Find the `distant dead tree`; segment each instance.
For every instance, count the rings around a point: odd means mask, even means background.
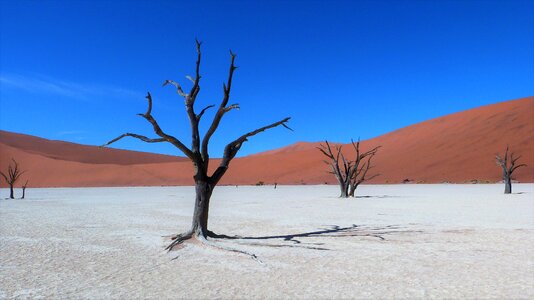
[[[526,166],[526,164],[522,164],[516,165],[518,159],[522,157],[520,156],[515,157],[514,153],[509,153],[509,146],[507,146],[505,152],[503,159],[498,153],[496,156],[496,160],[497,164],[502,168],[503,176],[503,180],[505,184],[505,189],[504,193],[509,195],[512,191],[512,175],[515,170],[520,167]]]
[[[27,187],[28,183],[28,180],[25,180],[27,181],[23,184],[25,185],[22,185],[22,195],[21,199],[24,199],[25,197],[25,191]]]
[[[362,153],[360,150],[360,143],[359,139],[357,143],[351,142],[356,152],[356,156],[355,160],[347,160],[342,152],[342,145],[332,147],[326,140],[324,144],[320,144],[317,148],[329,159],[323,161],[330,166],[331,170],[329,173],[334,174],[338,182],[340,189],[340,198],[348,198],[349,196],[353,196],[358,185],[379,175],[378,174],[370,177],[366,177],[369,170],[372,168],[371,163],[371,159],[376,153],[380,145],[368,151]]]
[[[150,93],[147,94],[148,108],[146,112],[139,115],[148,121],[152,126],[159,138],[152,138],[132,133],[125,133],[110,141],[103,146],[109,145],[125,137],[132,137],[148,143],[169,142],[181,151],[192,161],[194,168],[194,176],[196,196],[191,230],[172,237],[172,243],[165,249],[170,250],[177,245],[188,239],[194,238],[206,243],[208,237],[214,238],[223,237],[208,230],[208,218],[210,201],[214,188],[228,170],[231,161],[249,138],[264,131],[281,125],[290,129],[286,124],[290,118],[285,118],[279,121],[244,134],[227,144],[224,150],[223,156],[218,166],[210,177],[208,170],[210,160],[208,148],[210,140],[217,129],[224,115],[234,109],[240,109],[238,104],[228,104],[234,71],[238,68],[234,65],[236,55],[230,50],[230,65],[227,83],[223,84],[223,98],[208,129],[201,140],[199,130],[199,124],[202,117],[207,110],[216,105],[208,105],[197,114],[194,107],[197,96],[200,90],[200,81],[201,43],[197,39],[196,44],[197,58],[196,62],[195,77],[186,76],[192,83],[192,88],[187,94],[177,82],[168,79],[163,83],[163,87],[169,84],[174,86],[178,94],[184,98],[185,106],[191,129],[191,149],[184,145],[179,139],[164,132],[160,127],[151,113],[152,109],[152,98]]]
[[[338,182],[340,189],[340,198],[348,198],[349,194],[349,188],[351,180],[351,175],[353,168],[353,162],[346,159],[343,154],[341,145],[336,145],[333,150],[332,147],[328,141],[325,141],[325,145],[321,143],[317,149],[326,156],[329,160],[323,160],[323,162],[330,166],[331,170],[329,173],[333,174],[336,178]]]
[[[352,172],[350,185],[349,196],[355,197],[355,192],[357,188],[360,184],[364,182],[373,179],[381,174],[375,174],[368,176],[368,172],[372,167],[371,161],[374,156],[378,150],[382,146],[378,146],[368,151],[362,153],[360,150],[360,139],[355,144],[353,140],[351,142],[356,152],[356,159],[354,163]]]
[[[21,171],[18,164],[16,160],[12,158],[13,165],[10,163],[8,167],[7,174],[1,171],[0,170],[0,175],[5,179],[10,188],[10,198],[14,200],[14,186],[17,181],[20,177],[26,171]]]

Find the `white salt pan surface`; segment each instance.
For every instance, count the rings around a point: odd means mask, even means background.
[[[218,187],[213,194],[209,228],[218,233],[246,236],[250,239],[218,241],[222,245],[255,253],[262,263],[245,256],[194,243],[187,243],[183,249],[167,253],[163,249],[168,241],[161,237],[187,230],[190,226],[195,190],[191,187],[29,189],[25,200],[0,200],[0,298],[293,298],[534,298],[534,184],[515,184],[513,195],[503,195],[503,185],[381,185],[363,186],[358,191],[362,197],[351,199],[336,199],[338,191],[336,186]],[[326,229],[350,227],[354,228],[306,236],[310,233]],[[1,199],[7,197],[7,189],[1,189]],[[291,239],[287,235],[301,235]]]

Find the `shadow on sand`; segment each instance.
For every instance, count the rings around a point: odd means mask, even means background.
[[[400,196],[396,196],[382,195],[378,195],[372,196],[366,195],[364,196],[356,196],[353,198],[400,198]]]
[[[404,227],[397,225],[376,226],[374,227],[353,224],[354,225],[343,227],[336,225],[329,225],[328,227],[313,231],[290,234],[282,235],[254,236],[230,236],[211,233],[211,236],[215,238],[235,240],[242,240],[246,241],[257,240],[278,240],[290,242],[293,244],[275,244],[253,243],[246,243],[247,245],[273,247],[294,247],[311,249],[316,250],[331,250],[322,246],[326,243],[303,243],[300,239],[317,237],[326,238],[355,237],[369,237],[376,238],[382,241],[386,240],[385,236],[402,233],[421,233],[421,230],[408,230]]]

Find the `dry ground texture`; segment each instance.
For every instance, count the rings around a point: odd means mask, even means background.
[[[212,198],[210,226],[214,232],[241,236],[245,238],[217,241],[222,245],[255,253],[259,260],[199,244],[189,243],[179,250],[168,253],[163,250],[167,242],[163,236],[189,229],[194,200],[193,187],[27,189],[26,200],[5,200],[7,189],[0,191],[0,298],[323,298],[534,298],[534,184],[516,184],[512,195],[503,195],[503,185],[452,185],[367,185],[358,190],[360,197],[353,199],[338,199],[336,186],[305,186],[217,187]]]

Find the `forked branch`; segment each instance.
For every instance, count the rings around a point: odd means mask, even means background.
[[[101,147],[107,146],[127,136],[136,138],[149,143],[161,142],[165,141],[171,143],[180,150],[188,157],[192,159],[193,155],[191,150],[186,147],[183,143],[176,138],[163,132],[156,120],[153,117],[151,113],[152,109],[152,98],[150,93],[147,93],[147,96],[146,96],[148,103],[147,111],[143,114],[137,114],[144,118],[151,123],[156,134],[162,138],[151,139],[141,135],[136,134],[128,133],[123,134],[116,138],[108,142]]]
[[[196,117],[198,122],[199,121],[200,121],[201,118],[205,112],[206,111],[210,108],[214,107],[216,105],[210,105],[201,110],[201,111]]]
[[[0,175],[5,179],[7,183],[11,186],[19,179],[21,175],[25,173],[27,171],[21,171],[19,168],[18,162],[14,159],[12,158],[13,165],[12,167],[11,162],[8,167],[7,174],[2,171],[0,171]]]
[[[202,143],[202,147],[201,154],[204,161],[207,162],[209,159],[208,148],[209,142],[212,136],[218,127],[223,116],[232,109],[234,108],[238,109],[239,107],[236,103],[227,107],[228,102],[230,97],[233,75],[234,71],[238,68],[234,64],[236,55],[230,50],[231,61],[229,69],[228,79],[226,84],[223,84],[223,98],[219,106],[219,108],[209,128],[204,136]]]
[[[248,141],[248,138],[253,136],[264,131],[281,125],[285,127],[291,129],[285,124],[291,119],[288,116],[287,118],[247,133],[241,136],[235,140],[231,142],[225,147],[223,157],[219,166],[215,171],[211,177],[212,179],[212,184],[217,184],[228,168],[230,162],[235,156],[238,152],[244,142]]]

